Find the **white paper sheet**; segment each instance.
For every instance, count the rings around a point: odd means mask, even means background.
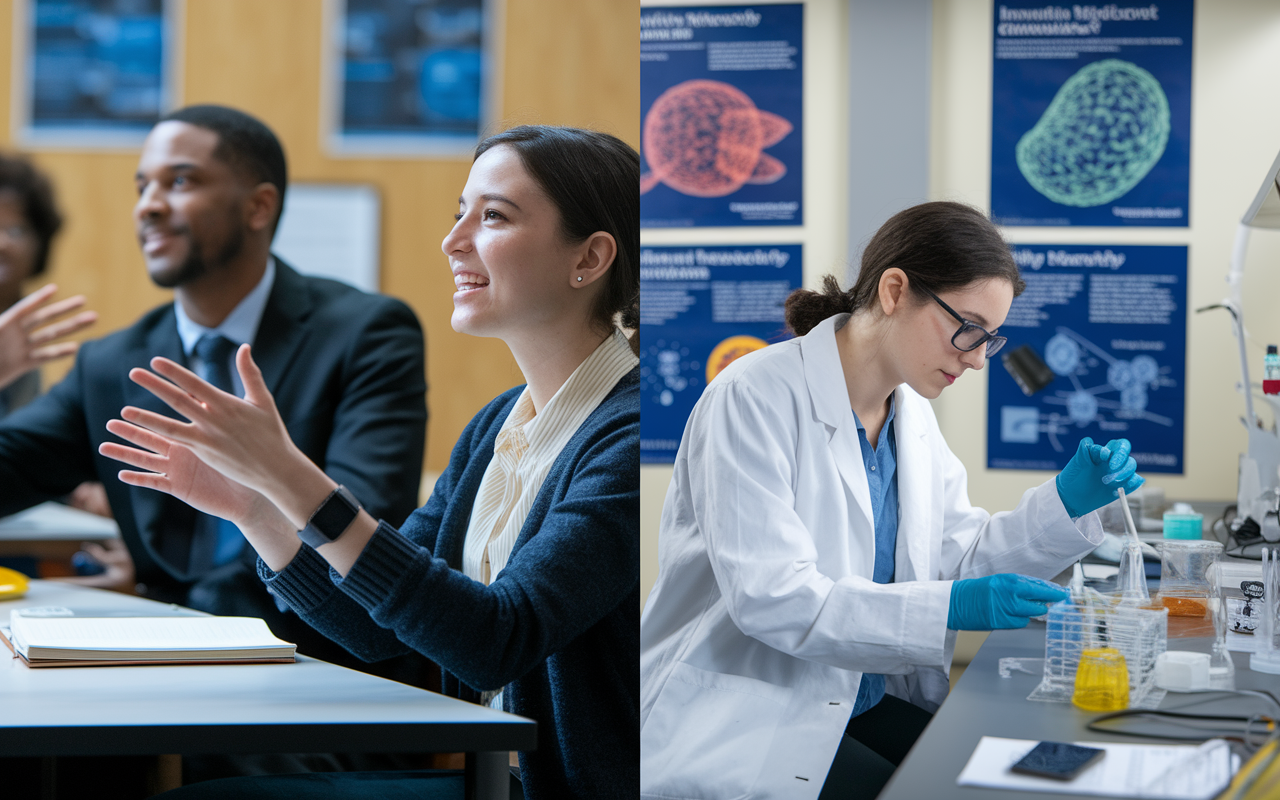
[[[1153,745],[1078,741],[1073,744],[1106,750],[1106,755],[1070,782],[1013,773],[1008,769],[1035,747],[1038,741],[984,736],[957,780],[957,784],[1028,791],[1139,798],[1169,798],[1191,800],[1212,798],[1224,788],[1239,765],[1239,758],[1232,755],[1225,740],[1212,740],[1202,745]]]

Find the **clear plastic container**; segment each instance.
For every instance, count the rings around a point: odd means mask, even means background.
[[[1220,542],[1205,540],[1166,539],[1161,542],[1161,569],[1160,596],[1209,597],[1215,593],[1216,570],[1215,566],[1221,559],[1224,547]]]

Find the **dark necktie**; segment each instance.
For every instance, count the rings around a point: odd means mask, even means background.
[[[244,544],[243,536],[235,525],[228,521],[203,513],[197,513],[193,538],[190,569],[193,575],[199,575],[214,567],[230,562],[238,556]],[[230,369],[230,358],[238,345],[220,334],[203,334],[194,347],[195,353],[202,360],[201,377],[217,388],[230,393],[234,393]]]

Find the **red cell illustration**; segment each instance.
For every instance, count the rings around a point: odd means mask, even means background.
[[[757,108],[751,98],[737,88],[723,82],[700,79],[686,81],[671,87],[658,97],[645,118],[643,137],[645,156],[652,171],[641,176],[641,195],[662,183],[683,194],[700,197],[717,197],[727,195],[747,184],[767,184],[780,180],[787,171],[783,162],[761,151],[783,139],[794,127],[783,117]]]

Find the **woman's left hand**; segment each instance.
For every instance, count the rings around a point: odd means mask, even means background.
[[[257,492],[228,478],[202,462],[190,449],[149,430],[120,420],[109,420],[106,426],[108,431],[138,447],[132,447],[108,441],[99,446],[100,454],[138,469],[120,471],[118,477],[126,484],[164,492],[205,513],[229,520],[241,527],[247,524],[256,502],[265,499]]]
[[[131,447],[112,442],[103,443],[99,448],[100,454],[139,469],[119,471],[119,479],[126,484],[165,492],[201,511],[233,522],[273,569],[282,569],[296,554],[298,543],[291,524],[275,505],[260,493],[228,478],[206,464],[187,447],[149,430],[120,420],[109,420],[106,427],[110,432],[137,446]]]
[[[152,358],[154,373],[136,368],[129,373],[131,379],[160,398],[190,422],[184,422],[127,405],[120,414],[126,421],[188,447],[200,460],[234,482],[261,492],[300,528],[316,505],[328,494],[334,483],[292,443],[278,410],[247,345],[240,346],[235,359],[245,390],[244,400],[220,390],[177,363],[165,358]]]

